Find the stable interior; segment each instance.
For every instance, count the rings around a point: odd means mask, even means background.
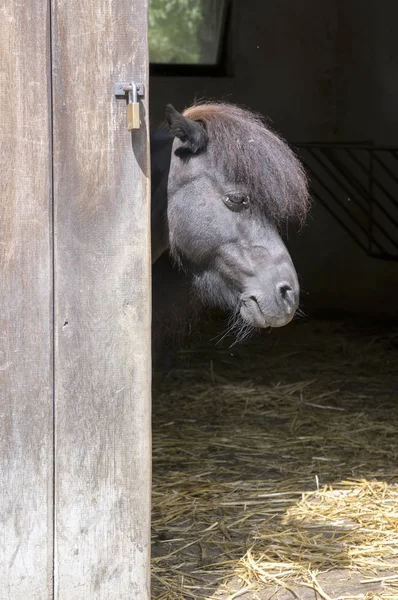
[[[398,7],[392,0],[384,2],[382,11],[370,3],[332,3],[254,0],[249,3],[229,2],[224,16],[216,12],[212,42],[201,33],[201,54],[186,44],[182,64],[172,52],[165,63],[151,66],[151,120],[154,128],[162,122],[165,105],[170,102],[180,111],[198,97],[239,103],[262,113],[301,156],[311,181],[312,209],[304,229],[290,231],[286,242],[300,278],[302,314],[286,327],[261,332],[235,346],[233,335],[221,339],[229,320],[225,314],[206,314],[176,354],[172,365],[154,372],[153,419],[152,581],[154,598],[262,599],[269,598],[398,598],[398,477],[397,450],[398,410],[398,302],[398,134],[397,101],[398,43],[395,29]],[[202,10],[209,15],[216,4],[203,1]],[[213,42],[218,31],[222,42]]]

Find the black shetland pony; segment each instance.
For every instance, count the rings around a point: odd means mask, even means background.
[[[286,143],[266,126],[259,116],[234,105],[206,103],[190,107],[181,115],[169,104],[166,113],[168,127],[157,131],[151,139],[152,197],[152,236],[154,335],[159,335],[159,320],[171,324],[188,318],[181,312],[191,297],[200,299],[202,304],[226,309],[234,316],[232,328],[242,338],[251,328],[281,327],[293,318],[299,302],[299,285],[292,261],[279,233],[280,227],[293,219],[303,222],[309,205],[309,198],[306,178],[300,163]]]

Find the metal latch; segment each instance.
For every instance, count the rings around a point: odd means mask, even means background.
[[[114,85],[114,93],[116,97],[123,97],[127,99],[127,124],[128,130],[140,129],[140,106],[138,100],[138,96],[144,96],[144,84],[132,82],[130,83],[118,83]]]

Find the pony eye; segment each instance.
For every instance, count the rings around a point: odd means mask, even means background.
[[[244,208],[248,206],[250,201],[250,197],[245,194],[229,194],[224,197],[224,203],[231,209],[236,211]]]

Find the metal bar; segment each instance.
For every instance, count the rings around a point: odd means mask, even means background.
[[[373,201],[372,203],[373,195],[373,182],[374,152],[371,150],[368,151],[369,161],[369,178],[368,182],[369,188],[369,194],[368,203],[369,209],[368,232],[368,241],[369,253],[372,254],[373,236],[373,220],[374,222],[373,213]]]
[[[310,154],[322,167],[335,182],[351,197],[353,201],[364,214],[367,214],[366,208],[362,204],[352,193],[352,190],[348,187],[340,180],[329,166],[321,159],[319,155],[318,155],[310,149],[306,149]]]
[[[294,143],[295,148],[302,156],[310,175],[319,191],[312,189],[313,194],[354,241],[360,247],[372,258],[398,262],[398,258],[391,247],[398,251],[398,243],[395,236],[380,223],[381,214],[388,219],[388,223],[398,228],[398,221],[393,208],[398,207],[398,201],[385,185],[375,177],[374,168],[377,163],[394,184],[398,184],[398,176],[393,168],[388,165],[387,158],[383,153],[388,153],[393,159],[398,160],[398,147],[377,147],[369,141],[349,143],[309,142]],[[366,177],[366,181],[362,180],[360,173],[356,174],[350,171],[350,165],[341,155],[343,150]],[[367,217],[367,230],[358,221],[359,214],[355,215],[356,209],[366,213]],[[340,218],[322,191],[323,189],[335,203],[337,208],[344,212]],[[350,211],[341,195],[341,191],[349,195],[353,205]],[[364,164],[359,153],[354,150],[367,151],[368,159]],[[320,168],[324,170],[326,183],[323,181],[322,174],[316,175]],[[391,201],[393,206],[385,207],[384,199]],[[378,198],[374,196],[375,188],[383,195]],[[367,236],[367,247],[361,238],[363,234]],[[332,189],[335,185],[337,189],[334,193]],[[375,209],[381,212],[375,214]]]
[[[398,207],[398,202],[384,187],[377,179],[374,179],[374,183],[390,200],[394,205],[394,206]],[[382,205],[378,202],[376,198],[373,199],[375,203],[385,215],[393,221],[394,225],[398,227],[398,221],[394,219]],[[346,149],[347,154],[351,157],[354,162],[367,174],[366,168],[350,150],[351,149]]]
[[[368,254],[368,249],[366,245],[353,233],[345,223],[330,207],[315,190],[312,190],[312,194],[324,207],[340,225],[354,242],[363,250]]]
[[[369,193],[366,189],[338,160],[333,157],[329,157],[327,152],[323,151],[324,154],[339,173],[347,179],[349,183],[353,188],[357,187],[357,192],[361,197],[368,196],[368,202],[374,202],[387,217],[394,222],[395,220],[374,197],[369,196]],[[335,176],[333,172],[317,154],[309,149],[307,150],[311,155],[340,186],[346,193],[350,195],[355,205],[359,207],[368,218],[369,212],[352,194],[351,190]],[[380,231],[381,235],[385,236],[392,245],[398,250],[398,242],[373,218],[373,227],[376,227]],[[339,201],[339,205],[344,206],[340,199]]]
[[[398,262],[398,255],[396,256],[393,255],[388,253],[381,253],[379,254],[372,252],[369,256],[376,259],[385,261],[394,262]]]
[[[132,85],[132,81],[128,82],[119,82],[113,85],[113,92],[116,97],[126,98],[127,91],[131,91],[133,87]],[[137,96],[144,96],[145,92],[145,87],[143,83],[135,83]]]
[[[393,180],[394,182],[398,184],[398,177],[377,155],[376,153],[374,156],[374,159],[385,171]]]
[[[365,196],[369,195],[366,189],[338,158],[330,156],[330,152],[324,152],[324,153],[332,164],[351,184],[354,188],[354,180],[355,182],[355,186],[359,194]],[[372,201],[387,218],[394,223],[395,226],[398,227],[398,222],[373,195],[372,197]],[[386,236],[398,251],[398,244],[384,229],[381,225],[374,220],[374,226],[378,227],[382,234]],[[367,176],[368,172],[361,162],[354,156],[351,157],[361,166]],[[380,187],[380,183],[374,178],[373,179],[374,184]],[[351,153],[347,150],[346,152],[351,156]]]
[[[354,223],[359,230],[367,237],[367,230],[361,225],[357,222],[355,218],[340,200],[326,185],[322,180],[311,167],[307,167],[310,173],[312,178],[318,181],[318,182],[335,201],[338,205]],[[323,204],[336,219],[349,235],[367,252],[368,250],[365,244],[359,240],[355,233],[352,232],[348,227],[342,220],[342,219],[335,214],[327,203],[323,201],[321,197],[317,194],[315,190],[312,190],[314,195],[316,195],[321,203]],[[375,243],[383,253],[386,252],[385,248],[377,241],[375,239]]]
[[[332,165],[350,182],[353,187],[356,187],[358,193],[364,197],[368,196],[369,193],[366,189],[342,162],[328,151],[324,151],[325,156],[327,156]],[[381,234],[387,239],[396,250],[398,250],[398,243],[374,217],[374,212],[373,214],[373,228],[377,228]],[[398,227],[398,223],[395,219],[374,196],[370,196],[369,200],[372,204],[377,206],[380,211],[391,221]],[[367,176],[368,176],[368,171],[360,161],[353,154],[352,158],[360,165]],[[346,150],[347,153],[351,156],[350,151]],[[377,183],[377,180],[373,179],[373,183]]]

